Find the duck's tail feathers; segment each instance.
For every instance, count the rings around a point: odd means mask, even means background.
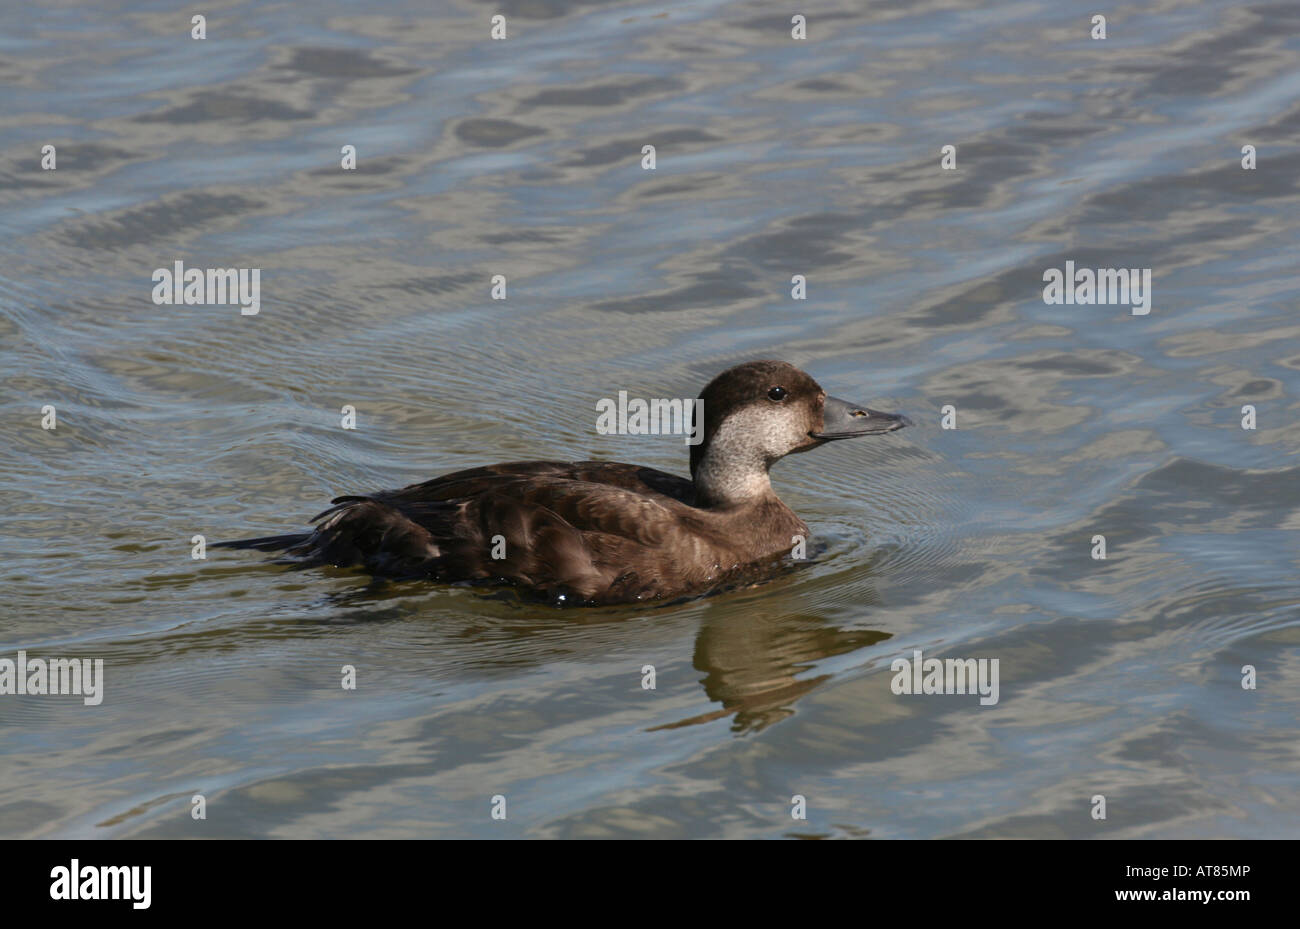
[[[285,550],[305,542],[311,537],[311,533],[297,533],[238,540],[231,540],[212,543],[208,547],[215,548],[246,549],[254,549],[268,552]]]

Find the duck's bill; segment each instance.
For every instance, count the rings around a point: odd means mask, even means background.
[[[913,424],[911,420],[900,414],[887,413],[852,404],[829,396],[825,401],[822,432],[809,432],[813,438],[825,440],[841,439],[892,432]]]

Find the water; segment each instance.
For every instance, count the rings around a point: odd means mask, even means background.
[[[790,40],[788,6],[759,3],[377,3],[207,4],[207,40],[191,40],[189,15],[162,4],[7,6],[0,27],[0,376],[0,654],[104,659],[103,704],[68,696],[0,696],[0,836],[1294,837],[1300,824],[1300,546],[1300,326],[1295,256],[1300,253],[1300,7],[1173,0],[1111,10],[1106,40],[1090,40],[1092,4],[811,2],[808,41]],[[805,367],[833,394],[910,415],[917,427],[792,458],[775,468],[775,486],[826,545],[819,563],[764,587],[668,607],[562,611],[413,582],[376,589],[348,571],[285,572],[244,551],[191,560],[189,542],[295,530],[336,494],[392,487],[495,460],[602,457],[685,471],[680,438],[596,436],[597,398],[689,396],[730,363],[775,355]],[[261,309],[153,304],[151,274],[179,259],[188,266],[261,268]],[[893,695],[891,661],[913,653],[1000,660],[1000,698]],[[1151,315],[1117,305],[1045,305],[1043,271],[1076,265],[1153,269]],[[486,39],[492,14],[507,15],[508,40]],[[39,170],[43,144],[56,145],[57,171]],[[790,300],[792,275],[807,276],[808,300]],[[507,301],[489,299],[495,274],[507,277]],[[351,144],[359,170],[340,170],[341,146]],[[357,430],[339,428],[344,404],[357,408]],[[957,170],[939,169],[946,144],[957,146]],[[792,795],[807,798],[807,820],[791,819]],[[488,815],[496,794],[508,799],[505,822]],[[639,165],[646,143],[658,146],[654,172]],[[45,404],[57,407],[57,430],[40,428]],[[1108,559],[1090,557],[1095,534],[1106,535]],[[207,820],[191,818],[193,795],[207,798]],[[356,690],[340,687],[342,666],[357,668]]]

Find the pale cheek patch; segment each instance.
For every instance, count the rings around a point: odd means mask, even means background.
[[[769,408],[749,407],[732,414],[721,423],[710,444],[710,454],[716,447],[739,460],[765,459],[769,461],[787,454],[803,440],[805,433],[801,416],[797,410],[787,406],[773,405]]]

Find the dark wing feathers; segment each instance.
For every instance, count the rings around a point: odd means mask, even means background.
[[[518,462],[460,471],[397,490],[337,497],[331,506],[312,520],[318,524],[311,534],[270,537],[235,545],[282,551],[298,565],[359,565],[384,576],[427,576],[447,580],[504,580],[543,591],[564,592],[586,600],[626,598],[627,590],[653,597],[659,581],[681,581],[666,542],[683,535],[694,520],[690,481],[651,469],[605,462]],[[646,562],[646,552],[660,552],[662,567]],[[640,574],[627,570],[632,556],[638,556]]]

